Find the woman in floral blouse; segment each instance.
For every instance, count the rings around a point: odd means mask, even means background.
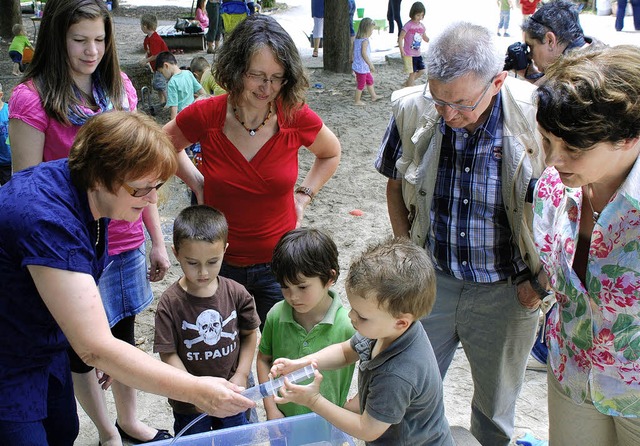
[[[589,51],[575,52],[560,59],[546,71],[548,79],[538,90],[538,119],[548,167],[538,182],[534,202],[534,234],[544,267],[558,303],[554,308],[547,324],[549,355],[548,393],[549,397],[550,443],[556,445],[640,445],[640,281],[640,165],[637,161],[640,147],[640,48],[633,46],[619,46]]]

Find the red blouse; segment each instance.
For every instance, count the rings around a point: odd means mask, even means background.
[[[227,106],[227,94],[195,102],[177,115],[176,123],[186,138],[192,142],[200,141],[202,151],[202,163],[199,167],[204,176],[204,202],[224,213],[229,225],[229,245],[225,258],[230,264],[243,266],[270,262],[275,245],[284,233],[296,227],[296,217],[294,199],[294,188],[298,175],[298,152],[300,147],[312,145],[323,124],[320,118],[305,105],[295,115],[291,122],[285,125],[280,112],[277,112],[279,129],[275,135],[264,144],[250,162],[236,149],[223,132]]]

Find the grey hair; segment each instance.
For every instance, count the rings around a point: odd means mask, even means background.
[[[426,57],[428,78],[447,83],[467,74],[473,74],[482,81],[489,81],[503,70],[505,56],[497,47],[493,38],[493,33],[485,27],[467,22],[456,22],[449,26],[437,37],[430,44]]]

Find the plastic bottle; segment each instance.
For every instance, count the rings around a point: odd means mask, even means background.
[[[247,389],[240,394],[253,401],[258,401],[265,397],[273,395],[273,396],[277,395],[278,390],[284,385],[284,377],[281,377]],[[314,377],[314,368],[311,364],[305,367],[297,370],[285,376],[290,382],[295,383]]]

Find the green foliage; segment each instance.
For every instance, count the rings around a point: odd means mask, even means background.
[[[261,3],[263,8],[273,8],[275,5],[275,0],[262,0],[262,2]]]

